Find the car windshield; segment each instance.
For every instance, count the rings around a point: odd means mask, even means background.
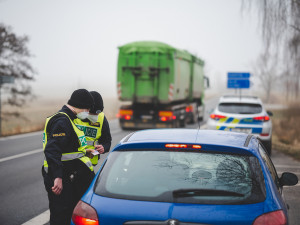
[[[236,114],[254,114],[261,113],[262,111],[262,106],[259,104],[238,103],[237,103],[220,103],[218,107],[218,109],[220,112]]]
[[[148,201],[213,204],[244,204],[264,201],[265,195],[265,187],[262,172],[256,157],[224,154],[172,151],[150,151],[120,151],[112,152],[100,174],[95,189],[95,193],[102,196],[115,198]]]

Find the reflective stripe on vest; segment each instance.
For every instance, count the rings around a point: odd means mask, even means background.
[[[97,122],[92,124],[89,123],[91,122],[84,122],[81,120],[77,118],[73,121],[80,130],[84,131],[85,136],[87,141],[87,149],[95,149],[94,144],[95,146],[96,141],[101,137],[102,128],[104,119],[104,114],[102,111],[98,116]],[[98,161],[98,154],[91,159],[92,164],[95,166],[97,165]]]
[[[87,145],[90,146],[94,146],[94,141],[87,141]]]
[[[80,146],[76,152],[74,152],[62,153],[62,156],[61,161],[68,161],[76,159],[80,159],[91,171],[93,171],[93,167],[91,162],[89,158],[85,155],[86,153],[87,141],[85,137],[84,132],[77,128],[76,126],[67,114],[62,112],[59,112],[47,118],[46,121],[43,136],[43,147],[44,151],[47,143],[48,136],[47,138],[47,126],[50,119],[59,113],[65,115],[69,119],[76,134],[78,138],[79,146]],[[44,163],[44,168],[47,173],[48,171],[48,164],[45,158]]]

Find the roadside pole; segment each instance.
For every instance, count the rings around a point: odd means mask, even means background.
[[[1,103],[1,98],[2,84],[7,83],[14,83],[14,77],[10,76],[2,75],[0,75],[0,136],[2,136],[2,118]]]
[[[2,135],[2,129],[1,131],[2,123],[1,125],[2,118],[1,103],[1,94],[2,82],[2,78],[1,76],[0,85],[0,138]]]

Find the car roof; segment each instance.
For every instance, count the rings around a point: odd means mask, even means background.
[[[254,104],[258,104],[262,105],[262,101],[256,96],[241,96],[229,95],[225,95],[220,98],[219,103],[245,103]]]
[[[121,144],[144,143],[178,143],[193,144],[212,145],[227,146],[243,148],[247,147],[246,142],[253,136],[243,133],[231,132],[227,131],[211,130],[187,129],[180,129],[153,129],[138,131],[130,134],[123,139],[122,138]]]

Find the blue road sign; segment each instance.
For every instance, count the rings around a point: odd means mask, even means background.
[[[228,73],[228,77],[227,88],[238,88],[245,89],[250,87],[250,73]]]

